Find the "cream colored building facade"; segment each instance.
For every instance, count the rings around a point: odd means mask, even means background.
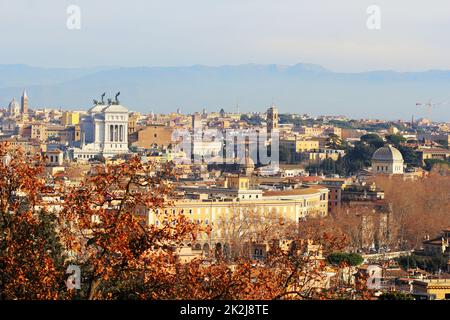
[[[297,129],[300,135],[307,137],[309,137],[328,136],[328,134],[334,134],[338,136],[338,137],[342,137],[342,129],[337,127],[329,126],[314,126],[312,127],[302,126]]]
[[[450,279],[426,279],[422,280],[415,280],[413,283],[413,292],[416,294],[421,294],[426,295],[430,297],[430,299],[437,300],[450,300]]]
[[[295,137],[290,137],[286,139],[280,139],[279,146],[280,144],[280,159],[282,159],[288,163],[293,163],[297,162],[297,158],[299,153],[308,152],[318,150],[320,146],[319,141],[301,138],[294,136]]]
[[[263,228],[272,225],[286,225],[299,223],[309,217],[319,217],[328,215],[328,189],[319,187],[296,189],[281,191],[267,191],[247,189],[248,182],[246,177],[241,177],[238,182],[234,181],[228,185],[239,188],[210,188],[209,195],[203,188],[196,194],[192,192],[182,200],[175,201],[172,207],[163,209],[145,210],[149,224],[158,226],[162,224],[167,214],[183,214],[194,223],[210,226],[212,230],[209,236],[205,234],[200,235],[196,242],[191,245],[193,249],[208,252],[212,249],[220,247],[225,251],[229,250],[231,243],[244,234],[257,236],[258,232]]]
[[[116,98],[116,102],[108,101],[108,105],[97,102],[80,120],[81,136],[81,143],[80,147],[71,148],[72,158],[78,161],[86,161],[100,155],[107,158],[122,154],[126,154],[129,152],[128,145],[128,109],[118,103],[120,102]]]

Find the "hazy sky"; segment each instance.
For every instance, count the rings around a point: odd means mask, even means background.
[[[200,64],[213,65],[254,63],[275,64],[315,63],[336,71],[361,71],[385,69],[404,70],[450,69],[450,1],[446,0],[339,0],[108,0],[0,0],[0,64],[22,63],[37,66],[171,66]],[[368,5],[379,5],[381,12],[381,30],[369,30],[366,26]],[[81,10],[81,30],[68,30],[66,23],[68,15],[66,11],[69,5],[78,5]]]

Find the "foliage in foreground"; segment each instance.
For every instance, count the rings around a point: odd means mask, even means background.
[[[170,165],[162,166],[151,163],[143,163],[136,157],[120,165],[96,165],[78,186],[48,185],[45,178],[42,158],[25,155],[2,144],[0,150],[0,165],[0,299],[328,299],[345,298],[364,299],[370,296],[363,279],[358,279],[355,284],[345,284],[338,281],[329,281],[325,276],[328,267],[325,261],[316,258],[315,254],[305,255],[303,251],[295,250],[284,251],[278,248],[270,250],[267,258],[262,264],[242,256],[233,261],[226,261],[220,257],[206,263],[198,258],[186,264],[179,261],[176,250],[181,244],[194,243],[198,234],[203,233],[209,234],[211,229],[192,223],[181,214],[173,214],[171,210],[165,212],[164,208],[170,207],[171,179],[173,169]],[[326,254],[342,248],[343,239],[323,233],[315,235],[314,241],[321,246]],[[67,276],[66,271],[69,265],[79,266],[81,270],[81,290],[68,289],[66,285]],[[137,215],[144,209],[159,209],[160,226],[146,224],[146,215]],[[44,195],[58,197],[64,201],[55,202],[61,206],[56,215],[50,212],[55,208],[44,201]],[[299,235],[294,233],[290,239],[299,240]]]

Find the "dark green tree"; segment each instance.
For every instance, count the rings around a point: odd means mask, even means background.
[[[375,134],[367,134],[360,137],[361,142],[369,144],[371,146],[376,149],[380,148],[384,146],[384,142],[382,138],[379,135]]]
[[[357,266],[361,264],[364,260],[360,254],[354,253],[338,252],[334,252],[336,253],[331,253],[327,258],[328,262],[333,265],[340,265],[341,263],[345,263],[351,266]]]
[[[406,142],[406,139],[401,135],[391,134],[393,135],[387,135],[386,138],[387,142],[397,147],[402,143]]]

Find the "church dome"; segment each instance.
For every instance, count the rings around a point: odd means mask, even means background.
[[[14,97],[13,100],[10,102],[9,107],[11,110],[16,109],[20,107],[18,103],[15,99]]]
[[[396,161],[403,161],[403,159],[402,155],[399,150],[394,147],[391,145],[387,145],[376,150],[373,155],[372,157],[372,161],[387,161],[391,162]]]

